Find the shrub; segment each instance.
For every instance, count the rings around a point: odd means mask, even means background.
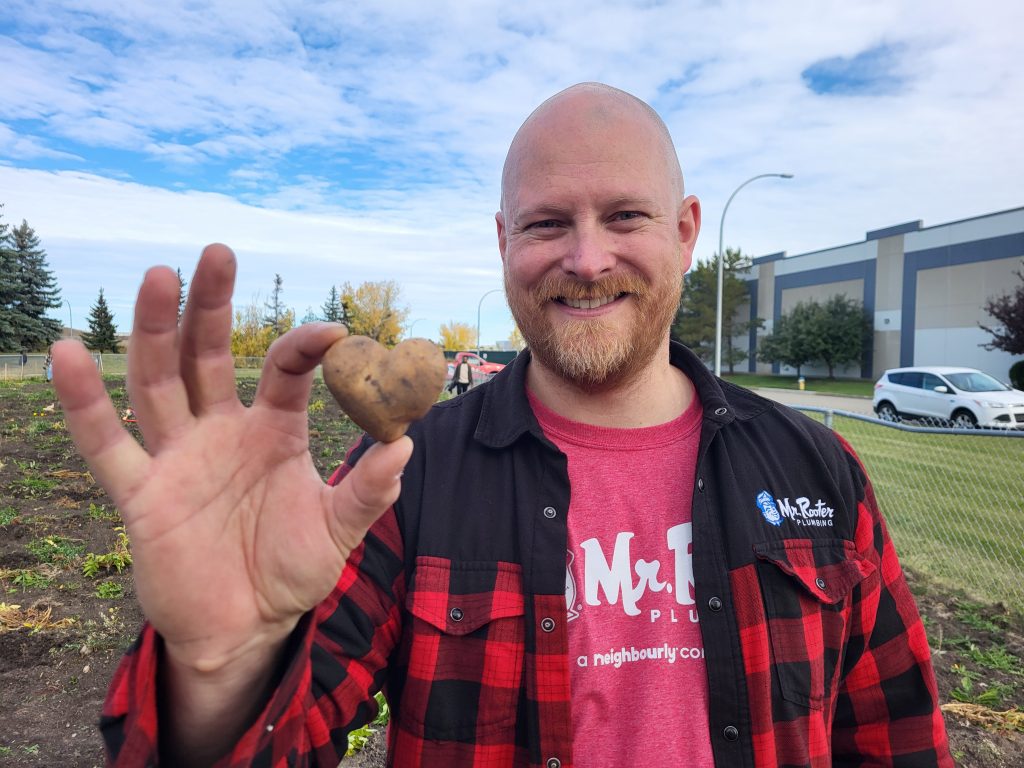
[[[1009,370],[1009,377],[1011,385],[1018,390],[1024,390],[1024,359],[1023,359],[1013,364]]]

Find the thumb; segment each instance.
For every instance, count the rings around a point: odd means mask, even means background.
[[[328,523],[331,528],[334,540],[347,550],[345,556],[361,542],[367,530],[398,498],[401,488],[400,476],[412,453],[413,443],[409,437],[404,436],[392,442],[376,443],[370,447],[339,485],[328,490],[334,495],[330,507],[333,513]]]

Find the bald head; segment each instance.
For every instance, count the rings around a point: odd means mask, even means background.
[[[550,139],[577,144],[584,142],[594,143],[616,141],[628,141],[637,145],[637,151],[656,155],[680,204],[684,198],[684,182],[677,155],[667,127],[659,116],[648,104],[626,92],[600,83],[582,83],[570,87],[547,99],[530,115],[517,132],[510,146],[502,172],[501,210],[508,217],[523,163],[540,160],[557,160],[557,157],[537,158],[542,139],[547,139],[548,154],[552,154]]]

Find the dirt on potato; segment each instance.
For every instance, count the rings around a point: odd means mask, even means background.
[[[89,768],[104,765],[102,743],[96,725],[108,683],[122,651],[134,640],[142,620],[132,587],[129,545],[116,507],[95,482],[73,446],[51,386],[40,380],[0,381],[0,766]],[[963,768],[1024,768],[1024,622],[998,605],[984,605],[939,588],[921,576],[908,574],[928,631],[954,757]],[[315,385],[309,409],[312,459],[324,477],[330,476],[360,431],[345,417],[320,381]],[[142,441],[137,425],[132,422],[123,379],[105,381],[117,409],[128,418],[124,426]],[[345,766],[383,766],[384,752],[379,732],[360,755],[343,761]],[[256,379],[239,379],[239,395],[248,404],[255,393]]]

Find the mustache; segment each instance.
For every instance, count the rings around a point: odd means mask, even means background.
[[[588,300],[624,294],[643,296],[647,294],[649,287],[640,277],[627,273],[607,276],[593,281],[581,281],[562,275],[552,274],[542,279],[531,291],[534,297],[543,300],[563,299],[580,300]]]

